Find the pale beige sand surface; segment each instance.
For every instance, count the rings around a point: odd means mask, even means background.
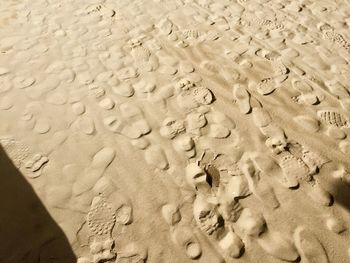
[[[63,262],[93,263],[112,262],[118,263],[141,262],[164,263],[207,262],[266,262],[341,263],[350,262],[350,140],[350,5],[348,1],[311,0],[3,0],[0,6],[0,143],[2,147],[0,173],[0,262],[9,263]]]

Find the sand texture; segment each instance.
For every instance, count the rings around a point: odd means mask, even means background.
[[[350,261],[350,2],[343,0],[2,0],[0,7],[0,263],[185,263],[189,262],[208,263],[269,263],[290,262],[313,263],[345,263]]]

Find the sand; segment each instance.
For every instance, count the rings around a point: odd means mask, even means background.
[[[261,262],[350,263],[350,139],[350,43],[349,24],[350,6],[347,1],[315,0],[77,0],[9,0],[1,2],[0,13],[0,179],[0,262],[13,263],[61,262],[66,263],[110,263]]]

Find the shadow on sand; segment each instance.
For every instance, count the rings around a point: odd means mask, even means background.
[[[47,211],[32,188],[13,164],[1,146],[0,147],[0,243],[0,263],[55,263],[76,263],[76,258],[66,237],[63,232]]]
[[[335,202],[344,208],[349,212],[350,212],[350,185],[348,185],[340,180],[339,179],[332,187],[332,193],[334,198],[334,202]]]

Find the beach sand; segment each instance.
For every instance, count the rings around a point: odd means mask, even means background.
[[[74,0],[6,0],[0,6],[0,142],[1,146],[0,189],[0,262],[12,263],[61,262],[95,263],[110,262],[116,263],[259,262],[350,263],[350,139],[350,5],[347,1],[315,0]]]

